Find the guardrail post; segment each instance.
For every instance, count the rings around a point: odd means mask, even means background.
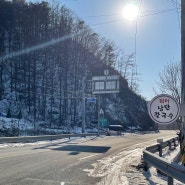
[[[163,150],[162,146],[163,140],[162,138],[158,139],[157,138],[157,142],[159,143],[159,156],[162,157],[162,148]],[[162,173],[159,169],[158,170],[157,168],[157,173],[163,174]]]
[[[144,161],[144,170],[147,171],[148,171],[149,167],[146,161]]]
[[[173,150],[174,149],[174,145],[173,140],[170,140],[169,143],[169,150]]]
[[[159,147],[159,156],[162,157],[162,146],[160,142]]]
[[[168,185],[173,185],[173,178],[169,176],[168,177]]]
[[[160,138],[158,139],[157,140],[158,144],[159,142],[159,156],[162,157],[162,146],[163,140],[164,139]]]

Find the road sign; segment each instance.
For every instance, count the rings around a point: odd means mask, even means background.
[[[106,118],[100,118],[100,125],[101,127],[105,127],[108,126],[108,123]]]
[[[180,111],[180,107],[178,102],[172,96],[164,94],[162,94],[155,97],[149,102],[148,107],[148,111],[151,118],[154,122],[164,124],[168,124],[172,123],[177,119],[178,119]]]
[[[87,100],[88,103],[96,103],[96,98],[94,97],[88,97]]]
[[[102,114],[104,114],[104,112],[102,108],[101,108],[99,113]]]
[[[119,76],[117,75],[109,75],[105,76],[96,76],[92,77],[92,93],[94,94],[98,94],[115,93],[119,93]]]

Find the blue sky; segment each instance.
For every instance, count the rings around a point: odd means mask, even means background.
[[[136,57],[137,71],[139,75],[139,84],[140,94],[148,100],[151,100],[155,95],[153,88],[157,89],[157,83],[159,80],[159,73],[163,70],[164,66],[173,61],[180,61],[181,57],[180,30],[180,0],[110,0],[63,0],[61,4],[65,4],[70,9],[75,12],[75,14],[85,21],[93,30],[102,36],[115,43],[115,45],[122,49],[127,56],[136,50]],[[136,21],[129,21],[124,18],[122,14],[123,9],[126,5],[127,4],[133,2],[139,5],[141,3],[140,13],[141,17],[137,20],[137,35],[136,32]]]
[[[137,71],[139,75],[139,86],[140,94],[149,101],[156,95],[153,90],[153,88],[157,89],[157,83],[159,80],[159,73],[163,70],[164,66],[173,61],[180,61],[181,57],[181,47],[180,40],[181,36],[180,31],[180,0],[54,0],[66,5],[66,7],[73,11],[77,16],[85,21],[87,25],[91,27],[95,32],[109,40],[114,42],[116,46],[123,50],[126,56],[136,51],[136,57]],[[136,32],[136,21],[129,21],[124,18],[122,14],[124,7],[129,3],[134,3],[139,6],[141,2],[140,11],[141,17],[138,18],[137,25],[137,35]]]

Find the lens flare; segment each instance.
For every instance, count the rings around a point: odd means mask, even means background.
[[[127,4],[123,10],[123,16],[127,19],[132,20],[137,18],[139,11],[139,9],[137,5],[133,4],[128,4],[128,6]]]
[[[54,45],[58,43],[66,40],[72,38],[73,35],[67,35],[61,38],[53,39],[47,42],[34,46],[30,47],[31,48],[26,48],[19,51],[12,52],[0,57],[0,63],[1,61],[1,60],[5,60],[6,59],[15,57],[25,54],[27,54],[33,51],[44,48],[49,46]]]

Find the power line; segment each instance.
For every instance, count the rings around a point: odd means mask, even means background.
[[[178,9],[176,8],[172,9],[162,10],[159,11],[147,14],[138,16],[138,20],[141,18],[148,17],[146,16],[151,16],[161,14],[170,12],[175,11]],[[105,24],[109,24],[119,22],[128,21],[131,19],[126,19],[122,20],[124,19],[121,19],[117,20],[110,21],[99,23],[98,23],[90,26],[97,26]]]
[[[181,24],[180,21],[181,23],[180,18],[180,14],[178,6],[179,4],[177,2],[177,0],[176,0],[175,4],[176,6],[176,10],[178,18],[179,28],[181,27]]]
[[[169,11],[173,11],[177,9],[178,8],[179,10],[180,9],[180,5],[179,4],[179,9],[178,7],[178,6],[172,9],[165,9],[150,11],[141,12],[139,13],[144,15],[142,16],[146,16],[160,13],[164,13]],[[82,17],[82,19],[93,18],[107,17],[120,16],[123,14],[103,14],[101,15],[93,15]]]

